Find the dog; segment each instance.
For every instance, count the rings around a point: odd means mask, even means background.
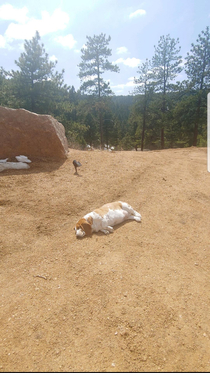
[[[126,202],[116,201],[117,202],[108,203],[95,210],[88,213],[82,218],[77,222],[75,228],[74,228],[77,238],[81,238],[85,236],[91,236],[92,233],[101,231],[105,234],[109,234],[109,233],[114,231],[113,226],[114,226],[128,219],[133,220],[140,222],[141,220],[141,214],[136,211]]]

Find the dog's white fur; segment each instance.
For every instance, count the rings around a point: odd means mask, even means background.
[[[87,214],[77,222],[75,227],[76,237],[84,237],[85,235],[90,236],[94,232],[100,231],[106,234],[108,234],[114,230],[112,227],[128,219],[133,220],[140,222],[141,220],[141,215],[136,211],[126,202],[117,201],[110,203],[106,204],[99,208]]]

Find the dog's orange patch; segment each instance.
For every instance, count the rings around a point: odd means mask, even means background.
[[[108,203],[95,210],[94,211],[102,217],[106,214],[108,213],[109,209],[115,210],[120,209],[122,208],[122,204],[118,201],[115,202],[109,203]]]
[[[88,223],[91,224],[91,227],[93,223],[93,219],[90,215],[87,220]]]

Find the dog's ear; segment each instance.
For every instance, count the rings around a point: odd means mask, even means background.
[[[92,228],[90,222],[89,222],[85,220],[85,222],[84,220],[81,224],[81,226],[87,236],[90,236],[92,232]]]

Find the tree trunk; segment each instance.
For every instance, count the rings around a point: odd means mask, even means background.
[[[145,130],[143,127],[142,131],[142,135],[141,144],[141,151],[143,151],[144,145],[144,138]]]
[[[34,82],[32,77],[31,84],[31,98],[30,96],[31,102],[31,111],[34,112],[35,112],[35,106],[34,91]]]
[[[103,146],[103,123],[101,110],[99,116],[100,131],[100,145],[102,149]]]
[[[145,107],[144,109],[143,124],[142,134],[141,143],[141,151],[143,151],[144,146],[144,142],[145,128],[146,124],[145,111]]]
[[[196,121],[194,129],[193,140],[193,146],[197,146],[197,142],[198,130],[198,121]]]
[[[197,139],[198,133],[199,121],[200,113],[201,101],[201,97],[199,97],[198,101],[198,105],[197,109],[196,118],[194,129],[193,140],[193,146],[197,146]]]
[[[164,128],[161,128],[161,149],[164,149]]]
[[[162,126],[163,125],[161,129],[161,149],[164,149],[164,132],[166,111],[166,83],[165,74],[164,77],[164,82],[163,99],[162,107],[163,117],[163,122]],[[164,75],[165,73],[165,67],[164,69]]]

